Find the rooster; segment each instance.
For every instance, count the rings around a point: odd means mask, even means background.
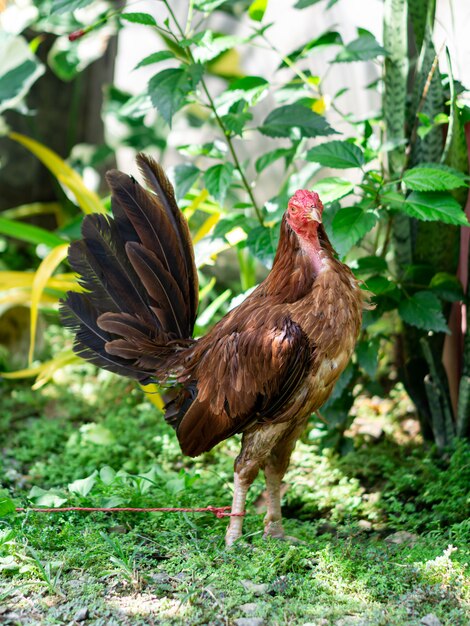
[[[142,153],[136,158],[149,192],[133,178],[114,170],[106,175],[112,194],[112,217],[98,214],[85,216],[82,231],[83,239],[70,244],[69,263],[78,274],[84,292],[68,292],[61,308],[65,325],[76,331],[74,351],[98,366],[145,383],[171,381],[175,384],[164,417],[175,430],[183,453],[194,458],[232,435],[242,433],[242,449],[235,462],[232,514],[226,535],[226,546],[232,545],[241,535],[247,491],[261,468],[265,472],[268,510],[264,521],[264,536],[283,538],[280,488],[295,444],[312,413],[324,404],[353,352],[369,294],[362,290],[349,268],[337,260],[322,224],[323,206],[317,193],[300,189],[290,199],[281,224],[279,245],[270,274],[250,295],[201,338],[192,339],[198,304],[198,280],[188,226],[176,203],[173,189],[160,166]]]

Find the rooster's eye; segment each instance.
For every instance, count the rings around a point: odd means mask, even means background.
[[[294,207],[291,207],[291,213],[296,213],[297,211],[298,210]]]

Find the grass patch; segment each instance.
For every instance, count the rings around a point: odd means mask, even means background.
[[[60,624],[80,620],[92,624],[235,624],[238,618],[257,618],[267,624],[369,624],[418,625],[429,613],[446,625],[468,624],[470,589],[467,566],[470,537],[469,509],[470,447],[462,442],[452,456],[440,459],[412,440],[398,446],[393,432],[400,420],[401,400],[394,403],[382,438],[355,437],[355,450],[342,457],[322,452],[306,438],[297,447],[286,481],[293,484],[285,496],[286,531],[300,541],[295,543],[261,539],[263,479],[257,479],[250,493],[244,539],[228,552],[223,545],[226,522],[208,514],[63,513],[5,515],[0,521],[0,622],[28,624]],[[230,503],[233,462],[239,447],[235,437],[199,459],[182,458],[174,435],[153,406],[131,384],[86,365],[79,370],[64,370],[54,384],[34,394],[26,385],[5,386],[0,411],[2,490],[20,506],[66,504],[84,506],[222,506]]]

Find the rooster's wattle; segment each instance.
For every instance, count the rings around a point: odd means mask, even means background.
[[[198,282],[188,225],[176,204],[173,189],[159,165],[147,156],[138,155],[138,163],[150,191],[145,190],[133,178],[114,170],[107,177],[112,193],[113,218],[102,215],[88,215],[83,222],[83,239],[70,245],[69,260],[86,291],[68,293],[62,309],[65,324],[76,331],[74,351],[96,365],[142,382],[174,380],[173,396],[166,406],[166,419],[175,429],[184,455],[197,456],[235,433],[243,433],[241,452],[235,462],[235,480],[232,513],[243,513],[247,491],[260,469],[264,470],[268,495],[265,535],[283,537],[280,498],[280,488],[293,448],[311,413],[323,405],[353,352],[367,296],[348,267],[337,260],[322,225],[323,206],[317,194],[306,190],[297,191],[289,202],[281,225],[280,240],[271,273],[252,293],[199,340],[192,338],[198,303]],[[229,546],[242,534],[242,516],[232,516],[225,540]]]

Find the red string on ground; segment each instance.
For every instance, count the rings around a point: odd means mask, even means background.
[[[202,508],[185,508],[181,507],[169,508],[159,508],[155,507],[151,508],[119,507],[112,507],[108,508],[100,507],[68,507],[46,508],[27,508],[17,507],[16,512],[39,512],[44,513],[77,511],[88,512],[182,512],[199,513],[208,512],[213,514],[218,518],[237,516],[243,517],[247,513],[232,513],[227,511],[232,508],[229,506],[220,507],[209,506]]]

